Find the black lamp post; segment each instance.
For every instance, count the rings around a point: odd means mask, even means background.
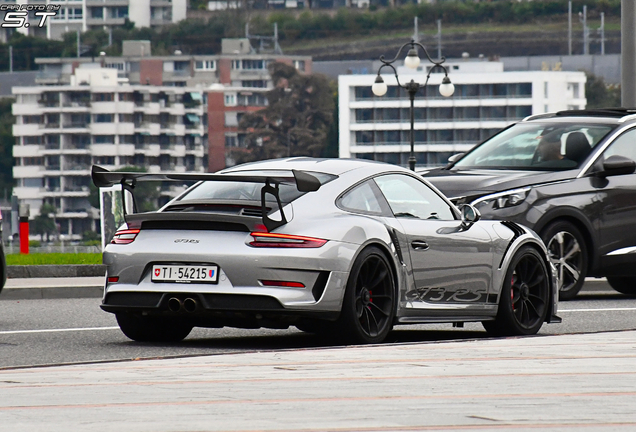
[[[410,147],[409,168],[414,171],[416,160],[414,152],[414,98],[419,89],[426,86],[433,70],[438,67],[444,70],[445,75],[439,88],[440,94],[445,97],[450,97],[454,92],[454,86],[449,79],[447,68],[441,64],[445,62],[444,56],[437,61],[432,59],[423,45],[418,42],[412,41],[401,46],[395,58],[391,60],[385,60],[384,56],[380,56],[380,60],[383,64],[379,69],[375,82],[372,87],[372,92],[377,96],[383,96],[387,91],[387,86],[380,74],[381,70],[386,66],[390,67],[394,73],[398,86],[404,89],[409,93],[410,101]],[[408,45],[410,48],[404,61],[405,66],[412,69],[416,69],[420,63],[420,59],[418,55],[418,48],[422,49],[430,63],[433,64],[426,76],[426,80],[424,84],[417,83],[413,80],[404,85],[400,83],[396,69],[393,65],[397,60],[403,50]]]

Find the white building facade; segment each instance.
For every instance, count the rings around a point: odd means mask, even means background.
[[[31,217],[37,216],[42,203],[51,204],[59,210],[55,217],[61,233],[78,239],[85,231],[96,230],[99,214],[89,203],[91,165],[96,164],[112,170],[127,166],[145,167],[148,172],[204,172],[207,167],[207,110],[206,95],[198,88],[133,85],[118,82],[117,70],[100,68],[88,69],[78,68],[71,85],[26,87],[14,87],[13,91],[16,101],[13,106],[15,121],[13,132],[16,141],[12,151],[16,161],[13,172],[16,183],[14,191],[21,203],[30,204]],[[165,201],[174,195],[174,191],[162,190],[161,200]]]
[[[586,107],[585,90],[586,75],[582,72],[503,72],[503,64],[496,62],[448,62],[449,78],[455,86],[455,94],[448,98],[441,96],[438,89],[445,74],[433,72],[426,88],[419,89],[414,102],[414,150],[418,167],[445,165],[451,155],[466,151],[503,128],[530,115],[569,109],[582,109]],[[388,87],[387,95],[375,97],[371,91],[376,75],[339,75],[339,157],[344,158],[361,158],[383,161],[406,166],[410,155],[410,102],[408,93],[397,86],[396,78],[385,67],[382,76]],[[423,84],[426,79],[426,70],[421,67],[419,71],[398,67],[398,78],[402,84],[413,81]]]
[[[41,28],[37,26],[41,18],[30,14],[28,28],[21,28],[16,30],[26,35],[45,37],[49,39],[62,39],[63,33],[79,31],[83,32],[93,29],[107,29],[123,25],[127,19],[138,28],[160,26],[177,22],[186,18],[187,8],[187,0],[0,0],[0,4],[23,5],[40,5],[44,4],[60,6],[59,14],[46,20],[46,25]],[[10,32],[3,28],[0,34],[0,39],[6,41]],[[5,12],[0,12],[3,19]]]

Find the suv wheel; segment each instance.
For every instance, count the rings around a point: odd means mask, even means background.
[[[636,277],[618,277],[614,276],[612,277],[608,276],[607,279],[608,283],[617,291],[623,294],[630,295],[636,295]]]
[[[574,225],[569,222],[563,221],[557,221],[549,225],[542,231],[541,236],[547,248],[550,259],[557,269],[560,283],[559,300],[569,300],[574,298],[582,288],[587,273],[588,261],[587,247],[581,233]]]

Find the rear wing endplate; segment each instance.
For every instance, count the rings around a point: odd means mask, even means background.
[[[212,181],[262,183],[261,196],[261,207],[263,223],[269,232],[288,222],[282,209],[279,191],[279,184],[284,183],[295,183],[298,191],[303,192],[313,192],[318,190],[321,186],[319,179],[308,173],[293,169],[290,176],[247,175],[203,173],[155,173],[133,172],[113,172],[93,164],[91,172],[92,182],[99,188],[112,186],[116,184],[121,184],[122,202],[125,203],[125,191],[132,193],[137,181]],[[275,198],[281,216],[280,220],[271,219],[267,213],[266,206],[266,197],[268,193]],[[138,212],[133,198],[133,213]],[[124,219],[126,216],[126,208],[124,204]]]

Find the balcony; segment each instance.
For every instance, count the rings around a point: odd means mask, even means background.
[[[69,122],[71,123],[66,123],[61,126],[65,129],[84,129],[88,128],[90,123],[86,122]]]
[[[45,107],[54,107],[56,108],[60,106],[60,101],[58,100],[51,100],[45,99],[41,99],[37,101],[39,105]]]
[[[86,108],[91,107],[91,101],[87,99],[87,100],[70,101],[66,102],[63,103],[63,107],[68,108]]]

